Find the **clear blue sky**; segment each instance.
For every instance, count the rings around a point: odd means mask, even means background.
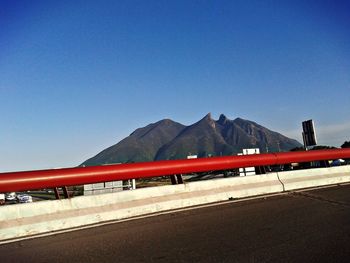
[[[77,165],[130,134],[135,129],[167,117],[187,125],[197,121],[210,111],[215,119],[222,113],[233,119],[237,117],[248,119],[301,141],[301,121],[312,118],[315,122],[320,144],[339,146],[350,137],[350,3],[345,1],[233,1],[131,1],[34,1],[0,0],[0,172],[73,166]]]

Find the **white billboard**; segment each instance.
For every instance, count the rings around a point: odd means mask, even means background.
[[[246,167],[244,168],[239,168],[239,176],[245,176],[256,175],[255,171],[255,167]],[[243,149],[243,152],[238,154],[239,155],[245,155],[256,154],[260,154],[260,149],[258,148],[252,148],[248,149]]]

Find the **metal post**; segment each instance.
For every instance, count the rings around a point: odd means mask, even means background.
[[[305,134],[303,131],[302,134],[304,146],[305,151],[308,151],[308,146],[307,148],[306,141]]]
[[[177,183],[175,175],[170,175],[170,177],[172,185],[176,185]]]
[[[60,200],[58,199],[60,199],[60,195],[57,187],[55,187],[54,190],[55,195],[56,199]]]
[[[70,198],[69,197],[69,195],[68,190],[66,186],[65,186],[63,187],[62,188],[63,192],[66,199]]]
[[[178,184],[183,184],[183,181],[182,174],[178,174],[176,175],[177,181]]]

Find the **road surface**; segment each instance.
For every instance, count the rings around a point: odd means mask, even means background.
[[[118,223],[46,237],[0,245],[0,262],[154,262],[350,262],[350,185],[344,185],[335,187],[299,192],[291,192],[286,194],[239,202],[234,202],[203,208],[199,208]]]

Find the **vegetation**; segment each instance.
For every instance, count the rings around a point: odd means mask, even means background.
[[[341,146],[341,148],[350,148],[350,141],[345,141]]]
[[[321,146],[315,146],[310,150],[316,150],[331,149],[337,149],[337,147],[331,146],[325,146],[319,145]]]
[[[319,146],[315,146],[309,149],[310,150],[316,150],[331,149],[337,149],[337,147],[331,146],[317,145]],[[296,147],[290,150],[291,151],[303,151],[306,149],[303,147]]]

